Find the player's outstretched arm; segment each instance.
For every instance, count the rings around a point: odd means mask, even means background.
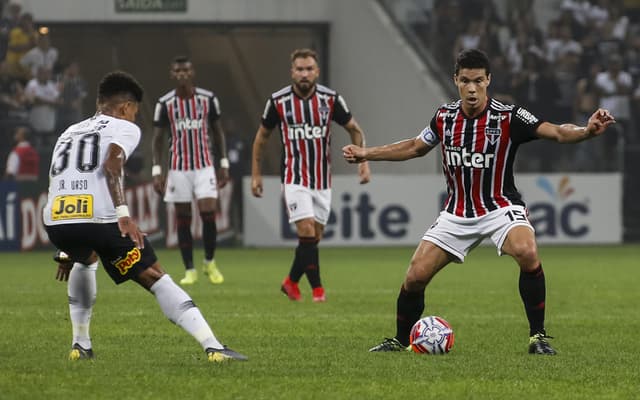
[[[360,163],[368,160],[373,161],[402,161],[426,155],[433,147],[426,144],[418,137],[400,141],[395,143],[372,147],[362,147],[351,144],[343,147],[343,155],[346,161],[350,163]]]
[[[264,147],[272,131],[272,130],[265,127],[264,125],[260,124],[253,143],[252,150],[252,179],[251,184],[252,194],[256,197],[262,197],[263,189],[261,167],[263,156]]]
[[[569,123],[558,125],[547,122],[542,123],[537,129],[536,134],[542,138],[553,140],[559,143],[577,143],[603,134],[608,127],[616,122],[614,118],[607,109],[598,109],[590,117],[586,126],[579,126]]]
[[[349,133],[351,139],[351,143],[357,146],[364,147],[365,145],[365,138],[364,133],[358,123],[353,116],[344,126],[345,130]],[[371,178],[371,174],[369,166],[367,162],[363,162],[358,164],[358,172],[360,179],[360,184],[365,184],[369,182]]]

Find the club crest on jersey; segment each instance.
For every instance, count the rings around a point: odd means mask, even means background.
[[[323,124],[326,124],[328,122],[328,118],[330,110],[329,106],[328,108],[327,100],[322,98],[319,98],[320,105],[318,108],[319,113]]]
[[[486,128],[485,129],[485,135],[487,138],[489,143],[492,144],[497,144],[499,141],[501,134],[501,128],[492,128],[488,127]]]

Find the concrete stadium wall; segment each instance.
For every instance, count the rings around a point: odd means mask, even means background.
[[[325,22],[330,23],[329,54],[329,82],[325,82],[343,94],[366,134],[368,143],[372,145],[397,141],[417,134],[429,121],[435,108],[447,100],[438,83],[431,78],[422,62],[412,51],[373,0],[330,1],[324,0],[189,0],[187,13],[115,13],[116,1],[128,2],[137,0],[57,0],[53,1],[21,0],[25,10],[32,12],[38,22],[91,22],[101,23],[134,22],[237,22],[241,23],[252,22],[276,23]],[[373,172],[380,171],[387,173],[434,172],[439,170],[438,156],[402,163],[387,163],[373,166]],[[340,161],[340,147],[348,141],[348,136],[338,127],[334,132],[334,171],[338,173],[354,173],[354,168]]]

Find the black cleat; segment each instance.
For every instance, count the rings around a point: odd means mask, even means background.
[[[223,349],[208,348],[206,350],[208,361],[213,362],[219,363],[229,361],[227,360],[247,361],[248,357],[235,351],[230,349],[226,346],[224,346]]]
[[[553,338],[543,333],[537,333],[530,337],[528,352],[529,354],[552,355],[556,355],[557,353],[551,346],[546,339]]]
[[[69,359],[70,361],[94,359],[94,354],[91,348],[85,349],[78,344],[79,343],[74,343],[71,351],[69,354]]]
[[[396,352],[407,351],[408,347],[403,345],[395,338],[385,338],[381,343],[369,349],[369,352]]]

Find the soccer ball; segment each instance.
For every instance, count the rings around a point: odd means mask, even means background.
[[[449,323],[441,317],[435,316],[427,316],[417,321],[412,328],[410,334],[410,347],[415,353],[424,354],[444,354],[450,351],[454,343],[454,333]]]

